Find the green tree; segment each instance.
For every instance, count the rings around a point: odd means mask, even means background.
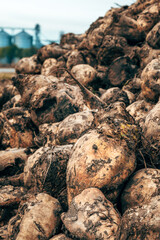
[[[18,58],[29,57],[36,53],[37,51],[38,50],[34,47],[33,47],[26,49],[19,48],[15,45],[10,45],[12,46],[8,46],[6,47],[0,48],[0,58],[2,58],[7,57],[8,63],[12,63],[13,59],[16,57]]]
[[[29,57],[37,53],[37,49],[34,47],[30,47],[32,48],[24,49],[20,49],[21,53],[21,56],[18,56],[22,58],[23,57]]]

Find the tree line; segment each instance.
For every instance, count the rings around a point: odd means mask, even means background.
[[[14,59],[14,58],[18,58],[29,57],[36,53],[37,52],[37,48],[33,47],[26,49],[19,48],[15,45],[13,45],[9,46],[0,48],[0,59],[4,59],[2,58],[7,57],[7,59],[8,63],[12,63]]]

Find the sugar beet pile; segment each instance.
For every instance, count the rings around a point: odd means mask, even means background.
[[[1,143],[0,160],[0,239],[19,240],[63,240],[67,239],[100,240],[155,240],[160,239],[160,169],[160,64],[160,7],[159,0],[139,0],[130,6],[126,6],[109,10],[104,17],[97,19],[84,34],[80,35],[69,33],[62,36],[60,44],[53,43],[42,47],[37,54],[31,57],[21,59],[16,66],[16,74],[11,81],[5,79],[1,82],[0,95],[1,110],[0,117],[0,139]]]

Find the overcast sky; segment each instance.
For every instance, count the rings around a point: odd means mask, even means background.
[[[2,0],[1,6],[0,19],[0,27],[15,27],[34,28],[35,24],[39,23],[41,27],[41,39],[49,39],[56,40],[59,36],[60,31],[78,33],[84,33],[89,27],[91,23],[101,16],[104,16],[107,11],[112,7],[117,7],[116,3],[120,5],[130,5],[136,1],[134,0],[78,0]],[[18,33],[12,31],[11,34]]]

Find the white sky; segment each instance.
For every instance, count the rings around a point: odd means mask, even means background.
[[[120,5],[130,5],[136,1],[134,0],[73,0],[0,0],[1,4],[0,21],[0,27],[23,27],[34,28],[35,24],[40,24],[42,33],[41,38],[50,39],[54,40],[58,39],[60,31],[78,33],[84,33],[89,27],[91,23],[101,16],[104,16],[107,11],[112,7],[117,7],[116,3]],[[12,34],[17,32],[11,32],[7,31]]]

